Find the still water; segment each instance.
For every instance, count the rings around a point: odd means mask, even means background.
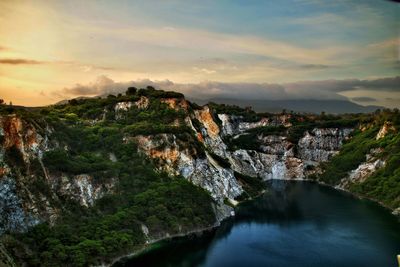
[[[264,195],[253,201],[242,204],[238,209],[235,217],[226,221],[214,231],[206,233],[201,236],[193,236],[162,242],[159,248],[117,264],[115,266],[229,266],[246,267],[257,266],[284,267],[305,266],[309,267],[348,266],[369,266],[374,267],[397,266],[396,254],[400,254],[400,223],[398,219],[391,215],[389,211],[370,201],[357,199],[346,193],[308,182],[294,182],[274,180],[269,182],[267,186],[268,190]]]

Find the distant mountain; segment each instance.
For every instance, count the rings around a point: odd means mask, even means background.
[[[299,100],[295,99],[289,100],[257,100],[235,99],[222,98],[196,99],[188,97],[190,100],[201,105],[211,102],[222,104],[236,105],[242,107],[250,106],[257,112],[281,112],[284,108],[288,111],[316,113],[320,113],[323,112],[340,114],[341,113],[366,113],[375,111],[377,109],[382,109],[385,107],[379,106],[364,106],[345,100],[317,100],[309,99]]]

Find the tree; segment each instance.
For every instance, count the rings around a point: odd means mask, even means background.
[[[126,92],[126,95],[135,95],[137,91],[137,88],[135,87],[129,87]]]
[[[0,99],[0,105],[3,104],[4,104],[4,99]]]
[[[69,104],[74,106],[79,104],[78,100],[76,99],[72,99],[68,101]]]

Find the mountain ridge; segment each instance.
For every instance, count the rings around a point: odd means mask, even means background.
[[[264,189],[262,181],[266,179],[312,179],[338,187],[375,200],[397,212],[400,204],[396,196],[400,183],[395,179],[398,172],[399,112],[386,110],[373,114],[345,114],[341,115],[281,113],[277,114],[257,113],[250,109],[212,103],[202,107],[187,101],[182,94],[148,88],[128,90],[125,95],[86,99],[76,99],[60,105],[32,109],[4,106],[0,107],[1,137],[0,207],[4,215],[0,224],[8,258],[14,259],[17,264],[44,265],[55,266],[69,260],[76,266],[106,264],[111,259],[141,248],[147,241],[214,225],[234,213],[234,208],[240,201],[254,197]],[[387,181],[396,186],[385,193]],[[377,195],[370,189],[371,185],[382,192]],[[330,173],[338,174],[335,180],[330,179]]]
[[[243,108],[248,107],[252,107],[257,112],[282,112],[282,110],[307,113],[316,113],[318,114],[322,112],[335,114],[350,113],[368,113],[373,112],[378,109],[384,109],[384,106],[377,106],[373,105],[363,106],[347,100],[325,100],[303,99],[273,100],[256,100],[220,98],[211,98],[203,100],[194,98],[193,99],[189,98],[194,102],[202,105],[211,102],[222,104],[237,105]]]

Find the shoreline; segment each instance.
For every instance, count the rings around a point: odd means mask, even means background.
[[[198,228],[185,233],[181,233],[163,237],[156,239],[149,240],[147,243],[143,244],[141,248],[132,252],[115,258],[109,263],[104,263],[100,265],[97,265],[97,267],[110,267],[117,263],[118,262],[124,259],[128,259],[146,252],[147,250],[151,250],[153,246],[159,242],[168,240],[181,237],[185,237],[194,234],[202,234],[205,232],[212,231],[219,227],[223,221],[232,216],[228,216],[221,221],[216,223],[212,226],[202,228]]]
[[[182,233],[151,240],[141,246],[143,247],[133,252],[115,258],[108,264],[105,263],[97,266],[102,267],[111,267],[118,262],[124,259],[128,259],[138,255],[144,253],[148,250],[151,250],[154,245],[159,242],[169,240],[175,238],[188,236],[192,234],[201,234],[205,232],[214,230],[220,226],[222,222],[228,218],[233,217],[236,215],[226,217],[222,220],[216,223],[212,226],[197,229],[190,231],[186,233]],[[294,179],[285,178],[283,179],[267,179],[262,181],[266,182],[275,180],[305,182],[311,182],[323,186],[331,188],[338,191],[344,192],[350,195],[359,199],[365,199],[378,204],[382,207],[386,209],[394,216],[400,219],[400,214],[394,214],[394,209],[388,207],[382,203],[376,200],[369,198],[361,196],[346,189],[338,187],[319,181],[311,179],[296,178]],[[241,201],[237,206],[244,202],[251,201],[265,193],[266,191],[264,188],[258,195],[252,198]]]

